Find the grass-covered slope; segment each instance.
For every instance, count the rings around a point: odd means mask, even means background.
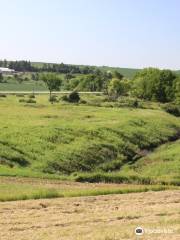
[[[135,162],[142,154],[142,149],[152,149],[174,137],[180,131],[180,124],[179,119],[159,110],[95,107],[80,105],[76,106],[59,103],[51,105],[47,102],[47,96],[41,96],[37,97],[37,104],[31,105],[18,102],[18,98],[14,96],[10,96],[0,100],[0,174],[4,175],[14,171],[20,171],[33,172],[33,174],[50,173],[55,173],[56,175],[69,174],[76,172],[119,171],[127,164]]]
[[[158,148],[153,152],[144,157],[139,160],[133,165],[133,169],[137,172],[142,174],[146,176],[157,178],[161,177],[162,179],[166,179],[170,178],[176,180],[176,181],[180,181],[180,140],[177,140],[177,141],[164,144]]]

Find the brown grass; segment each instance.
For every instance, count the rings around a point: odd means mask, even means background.
[[[3,240],[108,240],[131,239],[150,239],[177,240],[180,234],[179,222],[180,216],[180,191],[171,190],[171,191],[156,192],[138,193],[90,197],[84,197],[43,200],[32,200],[0,203],[0,239]],[[164,234],[150,234],[146,233],[143,237],[138,237],[133,233],[136,226],[141,226],[147,229],[170,229],[174,233]]]

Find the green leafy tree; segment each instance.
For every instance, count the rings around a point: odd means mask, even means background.
[[[154,82],[155,87],[155,91],[154,96],[155,94],[155,99],[160,102],[169,102],[174,100],[175,94],[173,87],[174,87],[174,81],[176,78],[176,76],[172,71],[168,70],[163,70],[160,72],[160,76],[158,80],[159,81]]]
[[[51,100],[52,95],[52,91],[59,91],[62,84],[62,80],[57,74],[53,73],[43,73],[45,74],[41,74],[40,79],[42,79],[46,85],[49,91],[49,99]]]
[[[1,72],[0,74],[0,83],[4,82],[3,81],[3,76]]]
[[[115,71],[114,70],[113,77],[118,79],[121,80],[125,77],[120,73],[121,72]]]
[[[149,100],[153,99],[155,94],[155,86],[159,80],[160,78],[160,70],[155,68],[147,68],[137,73],[134,79],[133,90],[132,94],[138,97],[148,100]]]
[[[116,100],[119,96],[124,95],[127,93],[129,87],[128,86],[127,82],[116,78],[113,78],[110,82],[108,88],[108,93],[110,97],[114,100]]]
[[[179,106],[180,104],[180,75],[179,78],[178,76],[174,82],[174,87],[175,101]]]
[[[133,94],[138,97],[149,100],[154,100],[162,102],[168,102],[173,101],[175,92],[174,91],[174,82],[176,78],[176,76],[172,71],[168,70],[161,70],[154,68],[146,68],[136,74],[135,79],[134,77]]]

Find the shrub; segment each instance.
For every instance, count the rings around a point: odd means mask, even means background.
[[[28,100],[24,99],[19,99],[19,102],[22,103],[35,103],[37,102],[33,99],[26,99]]]
[[[1,92],[0,97],[4,98],[8,96],[6,94],[2,94]]]
[[[61,99],[63,101],[74,103],[76,103],[80,102],[80,101],[80,97],[78,92],[74,91],[70,93],[69,96],[65,95],[62,96]],[[84,102],[81,102],[81,103],[85,104],[87,102],[82,100]]]
[[[36,100],[30,99],[29,99],[24,102],[28,103],[36,103]]]
[[[88,102],[84,100],[80,100],[80,102],[78,103],[85,104]]]
[[[19,99],[20,104],[21,102],[25,102],[27,101],[23,98],[24,99]]]
[[[56,95],[52,95],[49,99],[49,100],[51,103],[58,102],[57,96]]]
[[[132,102],[132,106],[136,108],[137,108],[139,104],[137,99],[136,99]]]
[[[31,99],[35,98],[35,95],[33,93],[29,95],[30,100]]]
[[[63,101],[68,101],[69,100],[67,95],[64,95],[59,99]]]
[[[22,94],[16,94],[16,97],[24,97],[26,95]]]
[[[165,104],[163,108],[164,108],[165,111],[178,117],[180,116],[180,105],[177,105],[172,103],[169,103]]]
[[[70,102],[74,103],[78,103],[80,101],[80,97],[78,92],[74,91],[70,93],[68,97],[69,101]]]

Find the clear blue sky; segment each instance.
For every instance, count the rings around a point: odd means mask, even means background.
[[[0,0],[1,11],[0,16],[0,59],[25,59],[35,61],[60,62],[78,64],[103,65],[140,68],[150,66],[165,68],[180,69],[180,0],[11,0]]]

